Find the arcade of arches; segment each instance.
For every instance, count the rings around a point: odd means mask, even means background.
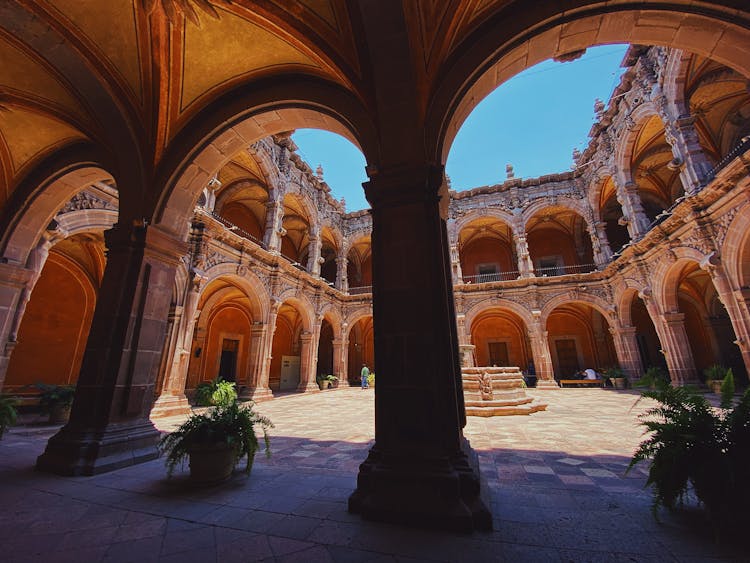
[[[13,393],[36,381],[78,384],[71,420],[50,441],[37,467],[64,474],[91,474],[154,458],[158,434],[149,418],[183,412],[197,383],[218,376],[237,382],[243,399],[263,399],[285,391],[312,391],[318,374],[335,374],[342,383],[356,383],[362,362],[377,370],[376,444],[362,467],[349,508],[372,518],[466,529],[491,525],[461,431],[465,421],[460,364],[534,366],[541,388],[586,367],[620,366],[634,379],[652,364],[665,366],[676,384],[696,382],[711,363],[725,364],[744,377],[750,367],[750,65],[750,12],[733,2],[639,2],[637,11],[629,4],[576,0],[560,13],[559,2],[444,2],[428,9],[419,3],[328,0],[287,9],[287,3],[112,0],[96,14],[76,2],[41,0],[0,6],[0,387]],[[630,42],[623,78],[608,103],[598,103],[587,149],[574,154],[574,170],[535,179],[516,179],[459,193],[449,191],[442,166],[459,126],[480,100],[514,74],[552,56],[567,60],[591,45]],[[365,190],[373,210],[347,213],[325,183],[298,155],[289,132],[306,126],[342,134],[361,148],[368,162]]]

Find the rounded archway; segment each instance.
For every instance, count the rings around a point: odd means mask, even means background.
[[[374,348],[373,317],[368,315],[361,318],[350,326],[348,340],[348,368],[347,372],[349,382],[359,382],[360,378],[361,369],[363,365],[367,365],[371,372],[375,371],[374,358]]]
[[[478,283],[516,279],[518,275],[518,261],[513,240],[512,228],[505,222],[490,216],[486,216],[475,219],[463,226],[458,234],[460,260],[464,283]]]
[[[555,379],[570,379],[579,371],[590,368],[600,371],[618,364],[614,345],[607,320],[602,313],[590,304],[582,302],[569,302],[553,309],[547,318],[546,326]]]
[[[20,325],[16,345],[11,356],[5,380],[4,391],[29,393],[28,385],[38,382],[60,385],[76,383],[84,354],[106,260],[102,233],[83,233],[74,235],[57,243],[51,249],[32,292]]]
[[[347,277],[349,289],[349,293],[354,294],[367,293],[371,291],[372,287],[372,258],[371,239],[370,234],[359,238],[351,243],[347,257]]]
[[[527,328],[523,320],[517,314],[510,310],[497,307],[491,307],[482,311],[475,316],[470,328],[471,336],[471,341],[475,347],[474,351],[476,366],[515,366],[524,371],[533,360],[532,350],[527,335]]]
[[[526,222],[526,229],[529,252],[536,276],[555,276],[588,272],[595,269],[591,239],[586,221],[580,214],[569,208],[557,206],[546,206],[530,216]]]

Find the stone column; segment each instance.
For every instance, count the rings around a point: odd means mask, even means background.
[[[342,292],[347,293],[348,291],[348,281],[347,272],[348,260],[346,255],[336,257],[337,270],[337,274],[335,287]]]
[[[242,400],[252,400],[256,401],[272,398],[273,394],[268,386],[268,377],[263,376],[264,368],[266,364],[265,359],[265,346],[268,336],[268,325],[258,322],[252,325],[250,333],[250,338],[248,355],[247,378],[244,384],[240,398]]]
[[[181,259],[187,252],[187,243],[176,240],[156,226],[148,227],[140,223],[126,224],[121,222],[105,233],[108,258],[79,377],[69,423],[50,439],[44,452],[37,460],[37,469],[68,475],[90,475],[116,469],[155,458],[158,454],[156,445],[160,435],[149,419],[164,341],[176,269]]]
[[[270,200],[266,204],[267,209],[266,216],[266,228],[264,233],[263,242],[268,250],[275,253],[279,253],[281,248],[281,242],[283,230],[282,224],[284,211],[282,199],[280,196]]]
[[[349,344],[343,336],[338,338],[334,338],[332,342],[333,346],[333,374],[338,378],[339,386],[346,386],[347,382],[346,365],[344,360],[345,356],[344,348]]]
[[[322,243],[322,239],[318,233],[314,232],[310,234],[309,247],[308,245],[309,251],[307,269],[310,274],[315,277],[319,277],[321,264],[320,262]]]
[[[650,223],[644,212],[636,184],[632,182],[623,182],[616,178],[616,197],[622,208],[623,212],[623,217],[621,219],[627,226],[630,237],[633,241],[640,239],[647,231]]]
[[[641,360],[636,337],[636,328],[631,326],[626,327],[614,328],[609,329],[612,335],[618,362],[621,367],[631,381],[639,379],[644,374],[644,369]]]
[[[276,328],[276,323],[279,309],[282,303],[279,299],[273,298],[269,311],[265,334],[262,342],[261,353],[261,359],[258,378],[256,380],[256,386],[260,389],[269,389],[269,393],[272,395],[269,384],[270,374],[270,369],[272,358],[272,352],[273,340]]]
[[[5,263],[0,263],[0,392],[3,387],[5,377],[12,353],[17,343],[18,332],[28,303],[48,257],[50,249],[56,241],[62,238],[54,239],[55,235],[47,231],[39,243],[31,252],[27,260],[25,269],[17,265]]]
[[[697,373],[685,327],[684,320],[685,314],[677,312],[663,314],[661,320],[663,328],[663,349],[673,383],[677,385],[696,384],[698,380]]]
[[[602,269],[612,260],[612,252],[607,238],[605,228],[606,222],[598,222],[592,225],[587,222],[587,229],[591,238],[593,251],[593,257],[597,268]]]
[[[371,173],[371,180],[365,184],[366,195],[372,206],[373,299],[375,360],[378,377],[375,392],[375,443],[359,471],[357,488],[349,500],[349,509],[369,518],[393,522],[433,525],[466,530],[491,527],[491,516],[479,497],[480,487],[478,476],[468,462],[469,447],[461,435],[465,419],[445,215],[441,215],[440,198],[449,198],[441,166],[424,165],[411,167],[395,167]]]
[[[748,299],[750,295],[750,290],[742,289],[736,292],[732,290],[732,286],[720,260],[716,254],[712,253],[699,264],[710,276],[718,295],[719,299],[724,306],[726,310],[736,337],[734,344],[739,347],[747,373],[750,373],[750,311]]]
[[[170,368],[166,374],[162,391],[154,405],[151,415],[152,418],[164,417],[190,413],[191,411],[185,392],[193,341],[193,335],[198,315],[198,306],[200,298],[201,288],[206,279],[198,272],[194,270],[189,273],[190,278],[187,283],[181,317],[177,322],[176,329],[177,338],[172,352]]]
[[[301,368],[300,375],[300,381],[298,389],[303,392],[319,390],[315,377],[313,363],[315,355],[314,347],[317,343],[313,332],[303,331],[300,336],[301,348],[301,353],[300,364]]]
[[[528,330],[529,342],[531,347],[537,379],[537,388],[544,389],[560,389],[554,377],[554,371],[551,354],[549,346],[549,335],[541,324],[541,311],[531,311],[534,318],[533,324]]]
[[[694,123],[695,116],[687,116],[675,119],[662,117],[665,127],[665,137],[672,150],[674,158],[668,166],[679,170],[681,182],[687,195],[693,195],[706,185],[712,166],[702,149]]]
[[[16,339],[25,304],[31,294],[28,290],[29,285],[33,285],[33,280],[37,277],[37,273],[32,269],[17,265],[6,263],[0,263],[0,391],[2,389],[11,355],[17,343]]]
[[[189,413],[191,408],[184,394],[184,385],[182,392],[173,395],[173,380],[179,367],[177,359],[179,357],[178,342],[181,336],[180,331],[183,310],[183,306],[172,306],[168,317],[167,326],[166,346],[162,358],[155,390],[157,397],[149,416],[153,419]]]
[[[531,259],[525,232],[523,230],[513,228],[513,238],[518,260],[518,265],[519,277],[523,278],[532,277],[534,276],[534,268],[532,259]]]

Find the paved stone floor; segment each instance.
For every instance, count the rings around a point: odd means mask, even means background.
[[[548,410],[525,417],[470,418],[465,432],[478,453],[496,531],[466,535],[408,529],[364,521],[346,511],[346,499],[355,486],[358,464],[364,459],[374,436],[373,391],[354,388],[280,398],[260,404],[259,410],[274,421],[271,459],[258,455],[250,479],[238,472],[228,483],[209,489],[187,489],[184,472],[167,482],[162,459],[94,477],[65,478],[34,472],[33,463],[56,428],[33,424],[13,428],[0,443],[0,561],[137,561],[256,561],[469,561],[749,561],[750,556],[739,547],[716,546],[696,511],[662,515],[662,523],[655,522],[650,512],[651,495],[644,487],[645,472],[641,467],[624,476],[629,457],[642,436],[634,416],[646,407],[644,401],[636,405],[637,393],[595,389],[567,389],[559,391],[530,391],[549,405]],[[173,427],[179,420],[160,421],[161,429]]]

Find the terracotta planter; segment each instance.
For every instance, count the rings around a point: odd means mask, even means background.
[[[328,389],[330,385],[330,382],[326,380],[324,380],[319,382],[319,387],[321,391],[324,390]]]
[[[625,389],[626,387],[626,378],[616,377],[612,378],[615,389]]]
[[[55,405],[50,409],[48,422],[51,424],[66,424],[69,420],[71,409],[71,405]]]
[[[709,387],[713,393],[718,394],[722,393],[721,392],[721,387],[724,381],[720,380],[711,380],[709,383]]]
[[[190,481],[196,485],[210,485],[227,480],[232,474],[235,464],[236,452],[234,446],[224,443],[197,445],[190,448],[189,455]]]

